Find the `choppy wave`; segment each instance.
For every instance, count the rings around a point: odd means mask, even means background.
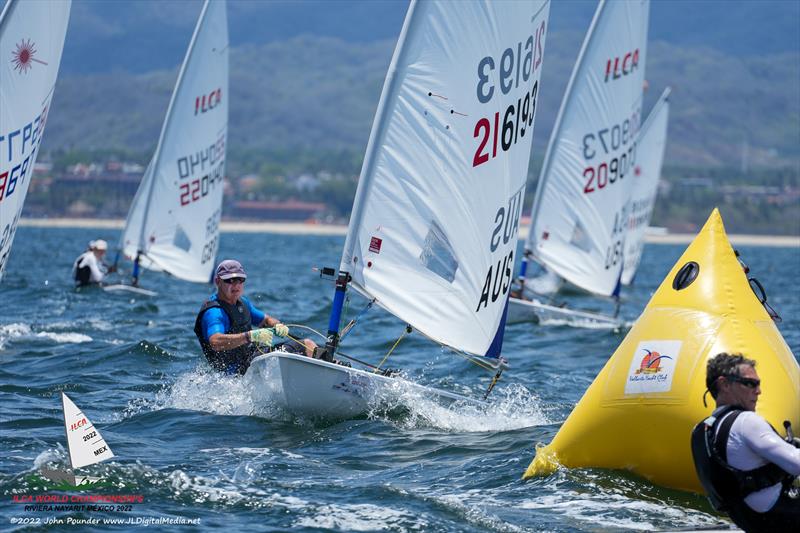
[[[380,395],[381,399],[370,413],[372,417],[385,418],[385,414],[401,407],[407,414],[395,421],[403,427],[426,427],[455,432],[485,432],[506,431],[550,423],[541,408],[538,398],[521,385],[512,385],[494,390],[490,403],[482,403],[466,400],[444,405],[425,393],[425,389],[414,386],[407,386],[400,380],[397,385]]]
[[[30,325],[23,323],[13,323],[0,326],[0,351],[4,348],[8,342],[16,339],[35,338],[49,339],[57,343],[85,343],[94,340],[90,336],[82,333],[72,332],[39,331],[34,333]]]

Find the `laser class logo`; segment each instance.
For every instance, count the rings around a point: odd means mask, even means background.
[[[657,392],[666,392],[670,390],[682,342],[677,340],[649,340],[640,342],[632,356],[628,374],[625,385],[625,394],[641,394]]]
[[[47,63],[36,58],[37,51],[36,46],[30,39],[23,39],[16,45],[16,49],[11,53],[12,55],[11,63],[13,64],[13,69],[22,74],[26,74],[32,67],[33,62],[39,63],[43,65],[47,65]]]

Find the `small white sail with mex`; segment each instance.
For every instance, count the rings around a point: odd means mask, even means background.
[[[488,1],[411,2],[387,75],[366,152],[338,274],[324,360],[337,354],[342,304],[350,286],[431,340],[499,367],[508,295],[512,280],[522,202],[527,177],[549,8],[548,0],[498,2]],[[351,416],[366,411],[366,392],[406,381],[306,357],[275,352],[255,359],[248,372],[252,376],[271,364],[279,367],[283,401],[290,410],[309,415]],[[451,401],[464,398],[451,393],[411,384],[427,396]]]
[[[634,183],[634,171],[639,151],[637,146],[643,93],[649,10],[649,0],[613,1],[601,0],[587,34],[565,93],[549,143],[540,177],[531,217],[531,226],[526,244],[526,255],[560,278],[584,291],[601,296],[617,295],[619,290],[628,215],[628,205]],[[535,311],[529,302],[512,297],[510,314],[523,314],[529,309]],[[526,283],[527,261],[523,260],[521,282]],[[571,310],[561,309],[562,315],[568,315]],[[616,319],[605,317],[613,324]]]
[[[634,188],[630,202],[629,219],[625,243],[624,264],[621,280],[623,285],[629,285],[633,282],[641,257],[645,233],[651,219],[657,194],[666,143],[669,113],[669,96],[672,90],[668,87],[664,91],[641,127],[637,148],[638,160],[634,168]]]
[[[44,0],[34,1],[8,0],[0,16],[0,280],[3,275],[29,186],[50,109],[63,49],[71,8],[71,0]]]
[[[228,112],[228,35],[225,0],[205,1],[173,93],[156,150],[131,206],[121,238],[120,248],[126,257],[134,261],[133,286],[138,284],[140,267],[168,273],[180,279],[195,282],[210,282],[219,241],[219,225],[221,214],[226,155]],[[105,289],[123,289],[127,286],[116,285]]]
[[[61,392],[64,419],[64,423],[72,472],[42,469],[41,473],[51,481],[66,482],[72,485],[80,485],[100,481],[100,478],[75,474],[75,470],[83,467],[90,466],[114,457],[113,453],[103,438],[100,432],[66,394]]]

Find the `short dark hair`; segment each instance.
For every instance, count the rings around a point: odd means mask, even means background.
[[[724,376],[739,375],[738,367],[741,365],[747,365],[755,368],[757,362],[745,357],[741,354],[730,354],[725,352],[721,352],[709,359],[707,363],[706,376],[706,385],[713,398],[716,399],[718,394],[717,385],[719,377]]]

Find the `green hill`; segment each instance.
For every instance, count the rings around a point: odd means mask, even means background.
[[[234,153],[262,153],[311,150],[363,152],[394,42],[355,44],[332,38],[304,36],[264,45],[245,45],[231,50],[229,149]],[[754,167],[798,166],[800,155],[800,53],[743,57],[727,55],[714,49],[680,47],[663,42],[650,43],[647,71],[650,88],[645,102],[648,110],[666,84],[674,86],[666,166],[740,167],[743,146],[747,143],[749,164]],[[60,78],[43,148],[47,151],[68,149],[115,150],[146,154],[154,148],[176,75],[174,70],[140,74],[123,73],[67,76]],[[581,39],[579,32],[562,32],[550,36],[545,55],[540,107],[535,134],[534,155],[543,153]],[[231,161],[231,171],[247,161]]]

